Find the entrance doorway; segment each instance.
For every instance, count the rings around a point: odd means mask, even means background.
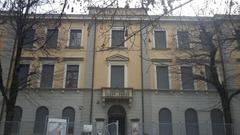
[[[126,119],[126,112],[124,108],[122,106],[118,105],[115,105],[111,107],[110,108],[108,111],[108,123],[112,123],[118,121],[118,134],[121,135],[125,135]],[[116,132],[116,129],[115,130]]]

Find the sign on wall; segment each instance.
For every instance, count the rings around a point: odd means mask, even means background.
[[[65,119],[59,119],[53,118],[49,118],[48,120],[47,131],[47,135],[66,135],[67,124],[67,120]]]

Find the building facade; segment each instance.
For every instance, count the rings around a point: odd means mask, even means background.
[[[144,9],[106,9],[90,8],[89,15],[69,15],[68,18],[62,20],[61,26],[57,30],[54,26],[42,27],[34,27],[27,35],[29,40],[40,39],[39,42],[27,44],[24,48],[21,59],[20,78],[24,90],[19,92],[16,109],[17,115],[15,121],[22,121],[18,131],[22,134],[44,134],[46,118],[67,118],[69,122],[68,134],[82,134],[84,124],[92,124],[96,133],[108,123],[119,121],[119,135],[142,134],[148,134],[188,135],[192,134],[201,135],[209,135],[224,134],[223,125],[215,126],[224,121],[219,95],[216,90],[211,84],[193,79],[195,73],[208,75],[208,69],[204,64],[200,66],[192,64],[187,54],[193,54],[205,51],[204,46],[197,43],[201,41],[201,31],[198,31],[199,22],[210,23],[215,17],[185,17],[167,16],[163,17],[147,15]],[[219,79],[223,79],[223,74],[239,74],[239,60],[240,56],[238,51],[228,54],[229,49],[223,48],[223,58],[219,53],[215,59],[219,60]],[[234,134],[240,134],[239,126],[240,120],[239,95],[232,100],[232,111],[234,127]],[[239,89],[239,77],[235,77],[228,81],[230,89]],[[231,34],[232,29],[228,30],[229,26],[224,22],[223,28],[226,34]],[[227,73],[222,73],[221,61],[225,64]],[[237,16],[236,27],[240,27],[239,18]],[[3,47],[11,41],[2,41]],[[44,43],[43,51],[38,49]],[[6,71],[9,64],[4,62]],[[2,57],[2,62],[10,59]],[[209,27],[208,31],[211,32],[211,24]],[[35,73],[29,77],[29,73]]]

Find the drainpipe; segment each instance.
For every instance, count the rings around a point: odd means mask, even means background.
[[[141,49],[140,50],[141,54],[140,52],[141,66],[141,93],[142,107],[142,134],[144,134],[144,126],[145,128],[144,123],[144,95],[143,80],[143,60],[142,55],[143,57],[142,52],[143,54],[142,45],[143,45],[142,38],[143,38],[142,35],[143,33],[141,29],[140,33],[141,37],[140,38],[140,42],[141,48],[140,46]],[[142,20],[141,18],[140,27],[142,26]]]
[[[96,38],[96,24],[97,26],[96,17],[94,20],[94,24],[93,22],[94,26],[94,35],[93,50],[93,64],[92,77],[92,81],[91,92],[91,96],[90,101],[91,99],[90,104],[90,115],[89,119],[90,125],[92,122],[92,117],[93,113],[92,115],[93,111],[93,100],[94,86],[94,75],[95,71],[94,73],[95,65],[95,44],[96,40],[95,42]]]

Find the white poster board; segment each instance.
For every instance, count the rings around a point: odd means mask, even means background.
[[[92,125],[84,125],[83,128],[83,132],[87,133],[92,132]]]
[[[48,120],[47,131],[47,135],[66,135],[67,127],[67,120],[65,119],[59,119],[53,118],[49,118]]]

